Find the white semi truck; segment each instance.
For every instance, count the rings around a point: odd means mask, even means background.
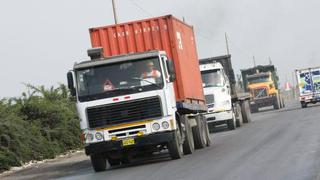
[[[236,92],[236,83],[234,73],[231,62],[231,55],[225,55],[227,56],[222,56],[203,59],[200,60],[200,70],[202,75],[203,85],[206,102],[208,109],[206,116],[210,129],[214,128],[216,125],[227,124],[228,128],[233,131],[236,127],[240,127],[243,123],[247,123],[251,121],[251,115],[249,109],[249,101],[250,97],[249,94],[242,93],[242,94]]]
[[[68,86],[75,99],[83,137],[85,153],[90,156],[92,165],[95,171],[102,171],[106,169],[107,162],[112,166],[128,163],[133,158],[141,156],[147,156],[163,150],[168,150],[171,159],[179,159],[184,154],[190,154],[196,149],[203,148],[210,145],[210,141],[207,123],[204,114],[207,110],[204,97],[194,36],[192,27],[169,15],[161,17],[90,29],[90,35],[93,49],[87,50],[91,60],[76,63],[73,68],[68,74]]]

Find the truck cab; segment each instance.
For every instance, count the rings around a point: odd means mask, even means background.
[[[252,112],[258,112],[261,107],[273,106],[275,110],[276,109],[282,108],[282,101],[280,97],[279,91],[280,90],[276,89],[275,83],[272,78],[272,73],[270,72],[260,72],[262,73],[257,73],[252,75],[248,75],[247,78],[248,85],[247,86],[251,97],[251,101],[250,103]]]
[[[314,104],[320,102],[320,67],[310,67],[312,68],[308,68],[295,70],[295,72],[299,89],[299,99],[302,108],[307,108],[309,103],[310,104]]]
[[[262,65],[256,66],[252,68],[246,69],[241,70],[243,81],[244,90],[250,94],[250,108],[252,113],[259,112],[260,108],[268,107],[272,107],[275,109],[279,109],[284,107],[283,99],[279,87],[279,78],[277,74],[277,71],[274,65],[270,64],[271,65]]]
[[[72,95],[76,97],[77,102],[76,104],[79,117],[83,140],[85,147],[85,153],[91,157],[91,161],[95,171],[103,171],[106,167],[106,158],[111,166],[127,163],[132,157],[141,156],[165,149],[168,149],[172,159],[181,159],[182,153],[191,154],[195,148],[203,148],[210,143],[206,121],[202,115],[194,113],[203,111],[197,107],[191,112],[189,107],[193,107],[192,104],[176,102],[173,82],[175,81],[175,73],[172,61],[168,59],[165,51],[148,51],[150,52],[137,53],[106,58],[100,56],[92,55],[93,59],[89,61],[85,61],[74,65],[73,70],[68,73],[68,85]],[[100,49],[91,49],[94,53]]]
[[[159,149],[167,147],[167,143],[174,141],[177,126],[176,119],[176,104],[173,86],[174,77],[173,66],[167,59],[165,52],[161,51],[153,51],[149,52],[105,58],[100,58],[75,64],[73,70],[68,73],[68,83],[71,94],[75,96],[77,101],[76,105],[79,117],[86,154],[91,156],[92,165],[97,172],[105,169],[105,159],[108,159],[109,165],[116,165],[128,161],[129,156],[153,152],[155,149]],[[151,76],[145,76],[149,72]]]
[[[206,116],[208,123],[213,125],[227,124],[229,129],[235,129],[236,125],[235,113],[234,113],[233,109],[231,93],[230,84],[228,77],[225,72],[223,67],[221,63],[217,62],[211,62],[213,63],[200,64],[200,69],[202,77],[203,85],[204,92],[207,106],[208,107],[208,111]]]
[[[257,99],[266,97],[271,96],[275,96],[278,94],[278,90],[275,88],[275,84],[273,80],[272,79],[271,72],[268,72],[264,73],[259,73],[252,75],[250,75],[247,77],[248,81],[248,86],[251,96],[253,99]]]
[[[119,24],[90,28],[89,30],[92,48],[87,51],[91,59],[74,65],[73,70],[68,73],[68,86],[72,95],[77,99],[76,103],[86,154],[90,156],[92,165],[95,171],[102,171],[106,169],[107,160],[111,166],[125,164],[132,159],[142,156],[149,156],[156,152],[167,151],[172,159],[180,159],[183,154],[190,154],[196,149],[201,149],[210,144],[210,140],[206,120],[203,114],[207,111],[200,73],[193,28],[170,15]]]
[[[175,126],[173,123],[176,106],[172,83],[169,79],[169,76],[166,61],[166,54],[162,51],[122,56],[83,62],[75,65],[73,71],[75,79],[77,99],[77,107],[80,118],[80,126],[84,133],[85,141],[89,146],[93,143],[114,139],[128,138],[134,136],[156,133],[173,130]],[[151,64],[153,65],[152,71],[157,72],[155,76],[151,75],[150,77],[144,76]],[[109,129],[103,127],[112,125]],[[141,122],[136,123],[137,119]]]

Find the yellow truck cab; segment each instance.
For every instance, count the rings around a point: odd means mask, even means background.
[[[271,73],[269,72],[265,73],[259,73],[254,75],[248,76],[248,87],[250,90],[251,97],[256,98],[258,98],[262,96],[270,95],[274,95],[278,94],[278,89],[275,88],[275,83],[272,79]],[[263,90],[262,92],[258,90]],[[265,90],[267,91],[264,91]],[[259,94],[260,93],[262,94]]]
[[[271,106],[275,109],[279,109],[284,106],[280,92],[278,86],[278,77],[276,73],[276,70],[273,65],[268,65],[266,66],[259,66],[245,70],[242,70],[243,81],[245,89],[250,94],[251,98],[250,103],[250,108],[252,113],[259,111],[259,108]]]

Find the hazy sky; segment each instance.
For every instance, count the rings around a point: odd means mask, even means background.
[[[193,25],[196,32],[199,58],[226,54],[225,48],[224,33],[227,32],[230,40],[230,50],[233,57],[233,66],[238,74],[239,70],[253,65],[252,56],[255,55],[257,64],[268,64],[269,55],[273,62],[278,68],[282,83],[286,78],[291,81],[292,71],[297,68],[313,66],[320,66],[320,21],[319,0],[195,0],[116,0],[119,20],[121,22],[162,15],[171,14],[179,18],[185,17],[187,23]],[[0,97],[17,96],[26,89],[22,83],[51,86],[66,82],[66,72],[73,67],[74,62],[88,59],[86,51],[90,46],[88,31],[89,27],[112,24],[113,20],[111,4],[111,0],[0,0],[0,80],[1,84]]]

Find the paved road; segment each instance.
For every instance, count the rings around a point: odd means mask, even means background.
[[[195,179],[199,180],[206,179],[211,180],[215,179],[220,180],[238,180],[264,179],[281,180],[285,179],[292,180],[305,180],[313,179],[320,180],[320,106],[315,106],[305,109],[301,109],[297,103],[289,104],[286,109],[278,111],[267,111],[253,115],[254,121],[234,131],[224,131],[212,134],[214,143],[211,147],[201,150],[196,151],[193,155],[189,155],[179,160],[172,161],[165,157],[160,157],[147,161],[140,161],[131,166],[114,168],[101,173],[94,173],[91,167],[90,162],[83,154],[78,154],[68,158],[26,169],[5,177],[0,177],[0,179],[44,179],[53,178],[86,180],[85,179],[147,180],[151,179],[156,180],[180,179],[182,180]]]

